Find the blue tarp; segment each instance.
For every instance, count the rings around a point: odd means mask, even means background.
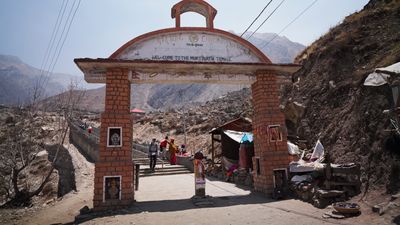
[[[244,134],[240,142],[241,143],[248,142],[252,143],[250,142],[253,142],[253,134],[251,133],[244,133]]]

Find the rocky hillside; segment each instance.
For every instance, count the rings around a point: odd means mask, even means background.
[[[240,90],[248,86],[232,85],[200,84],[174,84],[170,85],[150,84],[144,85],[132,85],[131,102],[132,108],[137,107],[148,111],[151,110],[162,110],[179,107],[183,105],[206,102],[224,95],[232,91]],[[295,56],[302,51],[305,47],[298,43],[293,42],[282,36],[278,36],[275,40],[270,43],[267,47],[261,50],[275,63],[288,63],[293,62]],[[92,111],[102,111],[104,107],[104,88],[93,90],[87,90],[85,99],[83,101],[82,108],[87,108]],[[268,32],[263,34],[255,34],[249,41],[258,47],[262,47],[276,35]]]
[[[0,55],[0,104],[11,105],[20,105],[29,102],[32,98],[35,86],[35,85],[40,79],[40,70],[29,65],[20,60],[18,57],[6,55]],[[77,82],[84,86],[81,78],[67,74],[54,73],[49,75],[49,79],[44,91],[43,97],[52,96],[66,90],[71,81]]]
[[[184,144],[184,121],[186,121],[187,141],[188,150],[193,151],[202,150],[207,153],[211,148],[211,142],[209,132],[210,130],[236,118],[241,117],[252,118],[252,113],[251,94],[250,89],[246,88],[239,91],[235,91],[216,99],[201,104],[197,106],[189,106],[179,110],[171,109],[161,113],[157,112],[151,113],[136,122],[133,128],[134,141],[139,143],[148,142],[153,138],[161,139],[166,135],[175,138],[177,145]]]
[[[333,28],[326,34],[307,48],[296,58],[297,62],[303,64],[303,68],[294,75],[296,83],[285,91],[283,99],[286,104],[295,102],[303,108],[303,112],[287,121],[290,125],[291,131],[307,139],[313,144],[319,137],[330,154],[334,162],[340,163],[353,162],[361,163],[363,175],[362,182],[371,186],[378,184],[386,184],[390,193],[400,189],[400,144],[399,137],[395,137],[392,132],[386,131],[392,129],[388,116],[381,112],[390,107],[392,95],[389,86],[371,87],[363,86],[364,78],[377,67],[384,67],[400,61],[400,0],[371,0],[362,11],[349,16],[339,25]]]
[[[276,34],[272,33],[256,33],[248,40],[253,44],[262,51],[269,57],[272,62],[277,63],[293,63],[293,56],[295,56],[305,48],[305,46],[299,43],[293,42],[284,36],[277,36],[275,39]],[[248,31],[244,36],[245,39],[252,34]],[[269,41],[273,39],[273,41]]]

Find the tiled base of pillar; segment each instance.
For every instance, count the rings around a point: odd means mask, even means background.
[[[274,189],[274,170],[287,170],[288,166],[291,161],[291,157],[289,155],[286,157],[280,157],[276,158],[272,157],[269,157],[268,160],[260,161],[260,174],[256,174],[257,171],[255,169],[254,172],[253,176],[254,182],[254,188],[255,190],[269,195],[273,193]],[[253,165],[256,165],[256,160],[257,159],[253,158]],[[287,176],[287,171],[286,174]]]
[[[93,207],[94,211],[111,210],[126,208],[131,205],[134,201],[133,170],[133,163],[129,161],[125,162],[97,162],[95,166],[95,183],[94,192]]]
[[[134,200],[132,199],[130,200],[115,200],[104,202],[98,203],[94,203],[93,211],[100,211],[113,210],[124,209],[130,207],[134,202]]]

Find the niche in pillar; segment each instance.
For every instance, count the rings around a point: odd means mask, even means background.
[[[108,127],[107,140],[107,147],[122,147],[122,127]]]
[[[276,169],[273,169],[273,178],[274,188],[277,189],[281,189],[286,187],[287,181],[287,169],[285,168],[280,168]]]
[[[288,181],[287,169],[285,168],[279,168],[277,169],[273,169],[273,189],[274,187],[273,193],[273,197],[277,199],[286,197],[288,190]]]
[[[283,137],[282,139],[282,129],[280,125],[269,125],[268,128],[268,130],[270,142],[278,142],[282,141]]]
[[[121,176],[104,176],[103,185],[104,183],[103,192],[103,202],[115,200],[121,200]]]
[[[255,157],[256,163],[256,174],[257,176],[261,174],[260,159],[260,157]]]

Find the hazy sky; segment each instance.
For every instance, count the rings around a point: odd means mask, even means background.
[[[75,74],[82,74],[73,62],[74,58],[88,57],[93,58],[106,58],[122,45],[136,36],[155,30],[175,26],[174,21],[171,17],[170,9],[179,0],[82,0],[61,54],[54,71]],[[60,8],[63,0],[0,0],[0,54],[7,54],[17,56],[30,65],[40,68]],[[287,36],[290,40],[307,45],[311,43],[334,26],[342,21],[344,17],[363,8],[367,0],[320,0],[285,31],[280,35]],[[242,33],[269,0],[208,0],[218,11],[215,21],[215,28]],[[262,33],[269,32],[277,33],[294,18],[314,0],[286,0],[276,12],[258,32]],[[182,26],[205,26],[204,17],[193,13],[187,13],[182,16]],[[274,0],[252,30],[254,30],[282,0]],[[69,0],[69,8],[74,1]]]

